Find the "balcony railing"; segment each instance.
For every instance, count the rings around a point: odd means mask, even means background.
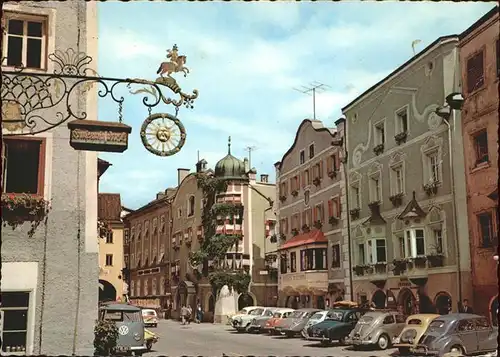
[[[396,259],[391,263],[383,262],[372,264],[357,265],[353,267],[353,271],[354,275],[359,277],[362,276],[374,280],[382,280],[392,276],[419,277],[428,275],[428,269],[443,267],[445,258],[443,254],[432,254],[424,256],[420,256],[412,258]]]

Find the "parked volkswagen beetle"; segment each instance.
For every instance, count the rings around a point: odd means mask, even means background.
[[[346,341],[347,343],[352,344],[355,349],[360,346],[377,346],[379,349],[384,350],[391,346],[392,340],[398,336],[405,326],[405,316],[395,311],[388,311],[380,310],[378,311],[370,311],[363,315],[349,335]]]
[[[424,334],[415,350],[416,353],[423,353],[429,355],[442,356],[446,353],[451,352],[458,352],[464,355],[492,352],[497,349],[498,328],[491,326],[486,317],[472,314],[458,313],[441,316],[433,320]]]
[[[406,355],[413,351],[413,349],[417,346],[420,339],[427,329],[429,325],[432,321],[441,316],[437,314],[416,314],[408,317],[406,321],[406,324],[399,336],[394,339],[394,347],[398,348],[400,355]]]

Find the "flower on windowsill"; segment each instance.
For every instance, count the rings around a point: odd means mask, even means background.
[[[31,222],[31,227],[28,232],[28,236],[32,237],[34,232],[42,221],[46,221],[48,213],[50,209],[50,203],[40,196],[24,193],[18,194],[1,194],[2,221],[4,226],[10,225],[14,229],[26,222]]]
[[[321,183],[321,179],[318,177],[317,177],[313,180],[313,184],[316,186],[319,186]]]
[[[402,143],[406,142],[407,136],[407,132],[405,131],[399,133],[394,136],[395,140],[398,145]]]
[[[298,190],[293,190],[291,193],[292,196],[296,197],[298,194]]]
[[[352,219],[358,219],[359,217],[360,212],[360,208],[354,208],[350,210],[350,214]]]
[[[287,197],[285,195],[281,195],[279,198],[280,202],[284,202],[285,201]]]
[[[337,171],[333,170],[332,170],[328,172],[328,177],[332,179],[336,177],[337,175]]]
[[[314,222],[314,227],[318,229],[321,229],[322,227],[322,222],[319,220],[318,220]]]
[[[404,193],[397,193],[389,197],[390,200],[394,206],[400,206],[402,204],[402,200],[404,195]]]
[[[424,189],[427,195],[429,195],[436,194],[439,185],[439,181],[434,180],[430,180],[428,183],[423,186]]]
[[[299,234],[299,230],[295,228],[291,230],[291,232],[293,236],[297,236]]]
[[[309,226],[306,224],[305,223],[302,227],[302,230],[304,233],[308,233],[310,230]]]
[[[331,216],[329,218],[329,223],[332,225],[334,225],[338,223],[339,219],[337,217]]]
[[[373,151],[376,155],[380,155],[384,150],[384,144],[379,144],[374,147]]]
[[[380,201],[373,201],[368,204],[368,205],[370,209],[372,209],[380,206]]]
[[[106,220],[98,219],[98,234],[100,238],[103,238],[107,236],[107,234],[112,232],[112,228],[110,224]]]

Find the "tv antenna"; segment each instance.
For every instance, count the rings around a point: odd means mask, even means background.
[[[251,155],[252,151],[258,150],[256,146],[248,146],[244,149],[249,152],[248,153],[249,169],[251,169],[252,168],[251,163]]]
[[[331,87],[327,85],[316,81],[311,83],[307,86],[301,86],[301,88],[292,88],[295,90],[301,93],[309,95],[312,95],[313,99],[313,120],[316,120],[316,93],[320,93],[325,92],[327,88]]]

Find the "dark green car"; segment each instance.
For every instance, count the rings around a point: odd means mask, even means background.
[[[354,328],[361,317],[367,310],[356,308],[351,309],[341,308],[330,309],[325,320],[308,328],[307,332],[308,340],[313,340],[320,341],[324,345],[328,345],[337,340],[340,344],[344,344],[347,337]]]

